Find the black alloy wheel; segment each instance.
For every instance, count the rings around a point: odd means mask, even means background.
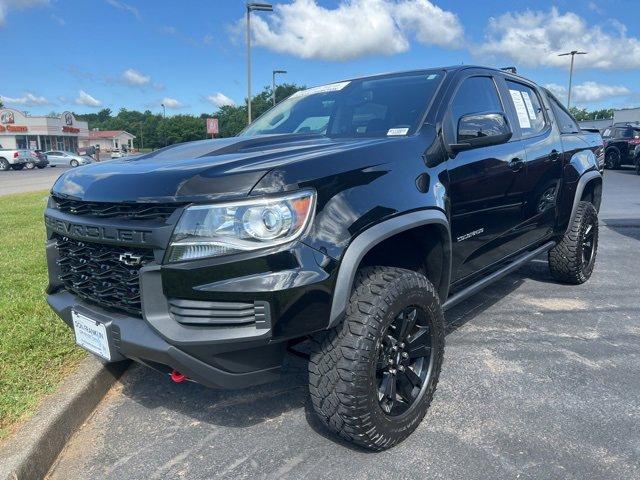
[[[416,306],[410,306],[401,311],[387,329],[379,346],[378,360],[376,366],[376,379],[378,383],[378,397],[381,409],[388,415],[393,416],[402,415],[412,407],[420,396],[428,382],[433,366],[433,358],[432,354],[433,344],[430,327],[425,311]]]
[[[605,160],[605,167],[609,169],[616,169],[620,168],[621,158],[620,153],[617,149],[613,149],[606,153]]]

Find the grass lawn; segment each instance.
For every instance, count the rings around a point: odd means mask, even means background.
[[[0,439],[7,436],[16,422],[34,411],[43,396],[55,390],[66,373],[72,370],[84,355],[83,351],[75,346],[72,332],[49,308],[45,299],[47,276],[44,245],[45,239],[43,216],[47,193],[43,192],[0,196]]]

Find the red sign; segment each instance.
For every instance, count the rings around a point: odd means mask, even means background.
[[[207,118],[207,133],[210,134],[214,135],[219,133],[219,131],[218,118]]]
[[[79,133],[81,129],[77,128],[68,126],[63,126],[62,129],[63,132],[70,133]]]
[[[6,128],[7,131],[12,132],[27,132],[29,127],[25,126],[7,125]]]

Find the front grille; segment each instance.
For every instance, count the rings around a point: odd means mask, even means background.
[[[62,212],[82,216],[87,216],[99,218],[116,218],[140,220],[166,220],[180,205],[176,204],[134,203],[89,202],[67,199],[56,196],[52,196],[57,209]]]
[[[141,306],[139,276],[139,270],[141,266],[153,260],[153,252],[148,249],[118,247],[77,240],[66,237],[57,237],[57,246],[59,257],[58,262],[61,271],[60,279],[67,290],[86,300],[104,307],[110,308],[141,316]],[[120,260],[120,255],[125,255],[128,260],[140,258],[140,264],[135,266],[128,266]]]
[[[219,302],[177,299],[169,299],[169,310],[175,320],[179,323],[189,325],[227,326],[225,327],[255,325],[259,328],[268,328],[270,324],[270,311],[268,302],[261,301],[247,302]]]

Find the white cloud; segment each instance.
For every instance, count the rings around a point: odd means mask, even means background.
[[[6,17],[10,10],[14,10],[28,8],[36,6],[49,4],[49,0],[0,0],[0,26],[4,25],[6,21]]]
[[[234,101],[225,95],[220,92],[215,93],[215,94],[207,96],[206,99],[214,106],[219,108],[227,105],[232,106],[236,105]]]
[[[463,39],[463,28],[456,15],[437,7],[427,0],[342,0],[335,9],[321,7],[315,0],[294,0],[288,4],[275,4],[274,13],[267,16],[252,15],[252,31],[256,44],[274,51],[304,58],[314,58],[326,60],[348,60],[375,54],[390,55],[409,50],[411,35],[420,43],[451,47],[461,46]],[[238,26],[244,25],[244,20],[240,20]]]
[[[168,97],[165,97],[162,101],[161,103],[164,104],[166,108],[171,109],[178,109],[186,107],[183,103],[176,99]]]
[[[572,100],[582,103],[596,102],[615,97],[624,96],[631,93],[627,87],[623,86],[608,85],[590,81],[572,86]],[[567,95],[567,87],[552,83],[544,86],[548,89],[561,100],[565,99]]]
[[[138,9],[127,3],[119,0],[105,0],[108,4],[120,10],[122,10],[132,15],[138,19],[141,19]]]
[[[0,99],[4,105],[10,105],[35,106],[42,105],[47,105],[52,103],[44,97],[27,92],[21,97],[7,97],[0,94]]]
[[[50,16],[51,19],[56,22],[59,26],[63,27],[66,26],[66,22],[65,19],[53,13]]]
[[[576,68],[622,69],[640,68],[640,39],[628,36],[626,29],[622,24],[614,22],[605,30],[600,26],[588,24],[583,18],[572,12],[561,14],[555,7],[547,12],[529,10],[517,13],[507,13],[496,18],[491,18],[487,27],[485,43],[474,49],[474,53],[481,56],[493,56],[512,60],[523,66],[534,67],[544,66],[569,67],[569,57],[559,57],[557,54],[572,50],[583,50],[589,54],[577,56],[575,62]]]
[[[80,90],[78,96],[75,100],[75,104],[82,105],[92,107],[98,107],[102,105],[102,102],[93,97],[83,90]]]
[[[130,85],[139,86],[143,86],[149,84],[151,80],[151,77],[143,74],[131,68],[129,68],[122,73],[121,77],[124,82]]]

